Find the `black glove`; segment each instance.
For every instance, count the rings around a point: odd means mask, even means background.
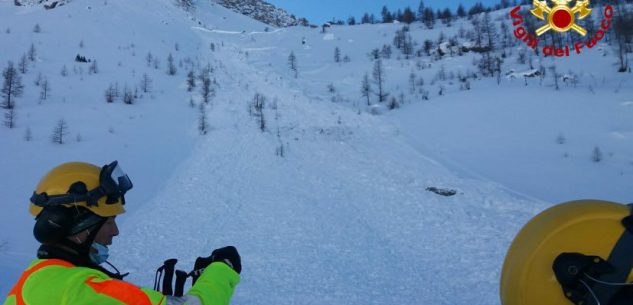
[[[195,262],[194,266],[194,270],[189,274],[192,278],[193,282],[193,284],[195,284],[197,280],[202,274],[202,273],[207,266],[212,263],[211,256],[207,257],[198,257]]]
[[[212,262],[223,262],[229,266],[239,274],[242,269],[240,256],[236,248],[232,246],[228,246],[223,248],[217,249],[213,251],[210,258]]]
[[[238,253],[236,248],[232,246],[228,246],[223,248],[217,249],[212,252],[211,256],[207,257],[198,257],[195,262],[193,271],[188,275],[192,276],[194,284],[201,275],[205,268],[209,265],[214,262],[220,262],[224,263],[229,266],[233,269],[239,274],[241,271],[241,259]]]

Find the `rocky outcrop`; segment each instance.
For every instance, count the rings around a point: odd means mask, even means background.
[[[41,5],[45,8],[48,9],[52,9],[59,6],[62,6],[67,3],[71,1],[72,0],[14,0],[14,4],[17,6],[32,6]]]
[[[298,18],[293,15],[289,14],[284,10],[276,7],[273,5],[261,0],[216,0],[218,4],[259,21],[276,27],[285,27],[299,25],[308,26],[308,21],[304,18]]]

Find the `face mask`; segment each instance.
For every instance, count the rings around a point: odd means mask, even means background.
[[[94,242],[91,247],[97,251],[93,253],[92,252],[89,254],[91,261],[99,265],[103,263],[107,260],[109,256],[108,251],[109,251],[107,247],[101,244]]]

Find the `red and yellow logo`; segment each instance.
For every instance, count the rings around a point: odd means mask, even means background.
[[[591,14],[593,9],[589,8],[590,0],[577,0],[573,8],[568,5],[573,0],[549,0],[554,5],[550,7],[547,3],[547,0],[533,0],[533,4],[534,8],[530,10],[531,14],[548,23],[535,30],[534,34],[529,32],[523,25],[524,21],[524,17],[519,14],[521,7],[520,5],[511,10],[510,15],[515,27],[514,36],[525,43],[528,47],[538,51],[541,47],[539,46],[541,41],[539,37],[550,30],[563,33],[573,30],[582,36],[587,36],[587,30],[575,22],[578,20],[582,20]],[[542,47],[542,53],[546,56],[554,56],[559,57],[570,56],[570,49],[577,54],[581,54],[583,48],[591,49],[604,38],[606,31],[611,27],[614,10],[610,4],[603,7],[603,15],[604,19],[600,22],[600,27],[589,37],[584,41],[575,41],[572,46],[557,47],[553,45],[547,45]]]
[[[575,23],[575,15],[578,14],[578,20],[582,20],[591,13],[592,9],[588,8],[589,4],[589,0],[577,1],[575,6],[571,9],[568,5],[571,0],[554,0],[554,7],[549,7],[545,1],[534,0],[532,4],[536,7],[530,11],[532,14],[541,20],[545,20],[543,13],[548,14],[547,21],[549,23],[536,30],[536,34],[539,36],[550,30],[553,30],[559,32],[566,32],[572,29],[582,36],[586,36],[587,32],[584,28]]]

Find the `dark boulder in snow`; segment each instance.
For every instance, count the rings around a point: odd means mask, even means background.
[[[449,197],[457,194],[457,191],[452,189],[439,188],[435,187],[427,187],[426,190],[437,194],[440,195]]]

